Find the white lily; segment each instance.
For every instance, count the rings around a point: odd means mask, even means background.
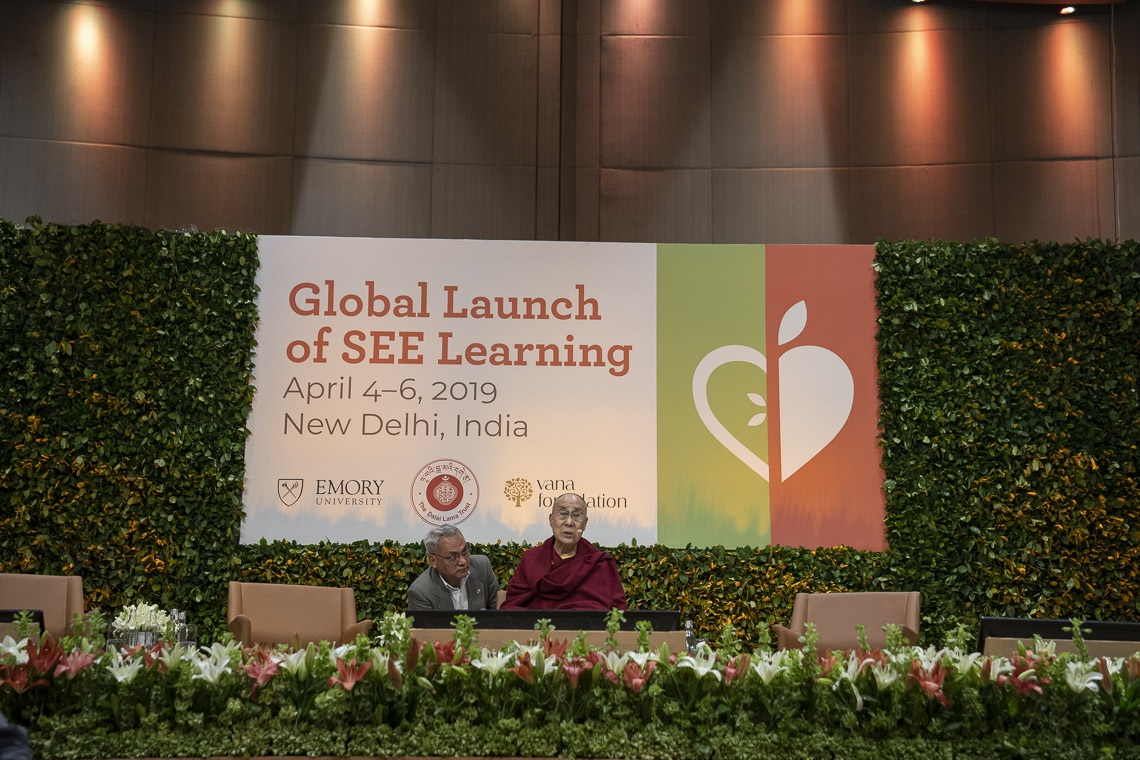
[[[626,655],[618,653],[614,651],[607,651],[602,655],[602,659],[609,671],[620,674],[624,668],[626,661]]]
[[[298,678],[303,679],[307,676],[308,672],[307,665],[307,657],[309,653],[307,649],[299,650],[282,654],[281,666],[285,671],[294,675]]]
[[[178,669],[179,664],[184,657],[188,656],[188,650],[181,644],[170,645],[165,643],[160,650],[158,659],[168,670],[173,671]]]
[[[779,656],[786,649],[776,652],[767,653],[754,659],[751,664],[751,668],[761,679],[765,686],[773,682],[778,675],[787,671],[788,667],[783,662],[786,658]]]
[[[1097,692],[1098,682],[1102,680],[1102,675],[1098,670],[1095,662],[1090,663],[1071,661],[1066,664],[1064,675],[1065,682],[1073,692],[1078,693],[1085,690]]]
[[[0,657],[7,656],[13,657],[16,665],[23,665],[27,663],[28,659],[27,647],[28,639],[26,638],[16,641],[11,635],[6,635],[0,645]]]
[[[513,659],[513,655],[497,650],[493,651],[486,648],[482,648],[481,656],[477,659],[472,659],[472,665],[477,668],[486,672],[489,676],[493,676],[508,667],[511,663]]]
[[[222,676],[229,672],[228,661],[228,656],[223,660],[216,660],[212,658],[204,658],[195,660],[194,664],[197,672],[192,675],[192,680],[204,680],[212,684],[217,684]]]
[[[142,658],[132,657],[125,657],[122,651],[116,650],[113,655],[112,663],[107,669],[118,683],[129,683],[137,674],[142,668],[144,664]]]
[[[900,677],[899,671],[890,663],[885,663],[873,662],[868,669],[875,681],[877,687],[881,690],[886,688],[897,681]]]
[[[695,654],[686,656],[678,662],[678,667],[692,668],[700,678],[708,674],[712,674],[718,681],[722,679],[722,675],[720,671],[716,669],[717,654],[706,646],[699,648]]]
[[[632,652],[632,651],[626,654],[628,660],[635,662],[639,667],[644,668],[650,660],[657,661],[660,659],[656,653],[651,651],[645,652]]]
[[[370,649],[369,655],[373,671],[385,674],[387,678],[389,662],[391,658],[389,653],[385,650],[378,647]]]

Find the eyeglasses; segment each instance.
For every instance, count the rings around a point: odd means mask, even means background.
[[[470,556],[470,552],[469,548],[465,548],[462,552],[445,555],[434,554],[432,555],[450,564],[456,564],[461,559],[468,559]]]
[[[563,521],[570,520],[575,523],[582,522],[586,517],[586,513],[582,510],[576,510],[571,511],[561,510],[554,513],[554,515],[558,521]]]

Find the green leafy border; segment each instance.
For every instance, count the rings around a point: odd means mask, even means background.
[[[1091,240],[1068,244],[879,242],[877,259],[879,369],[889,551],[877,554],[845,548],[614,546],[632,606],[679,609],[710,639],[729,626],[744,647],[756,645],[771,623],[786,621],[798,591],[916,589],[923,593],[924,639],[935,640],[982,615],[1137,620],[1140,563],[1140,487],[1137,480],[1140,262],[1138,244]],[[250,234],[163,232],[106,224],[63,226],[30,219],[22,226],[0,221],[0,320],[4,382],[0,406],[0,571],[83,574],[88,605],[109,611],[138,599],[187,610],[208,636],[224,631],[225,582],[235,579],[352,585],[363,617],[403,608],[407,583],[423,568],[419,544],[238,544],[256,307],[257,239]],[[523,545],[480,545],[503,580],[510,577]]]

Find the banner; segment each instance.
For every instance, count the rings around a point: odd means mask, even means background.
[[[877,399],[874,388],[874,312],[869,247],[671,246],[563,242],[410,240],[262,236],[259,240],[261,263],[254,406],[250,417],[243,540],[417,541],[431,525],[458,524],[471,542],[544,540],[551,500],[569,490],[583,495],[591,507],[588,537],[598,544],[640,543],[754,545],[783,542],[882,546],[882,502],[876,441]],[[779,309],[784,332],[772,334],[773,309]],[[787,295],[769,291],[778,282],[789,283]],[[855,326],[855,339],[837,328]]]

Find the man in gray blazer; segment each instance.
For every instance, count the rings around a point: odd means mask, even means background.
[[[423,541],[429,567],[411,583],[407,593],[407,610],[475,610],[496,608],[499,584],[488,558],[483,555],[471,555],[466,541],[459,529],[451,525],[432,527]]]

